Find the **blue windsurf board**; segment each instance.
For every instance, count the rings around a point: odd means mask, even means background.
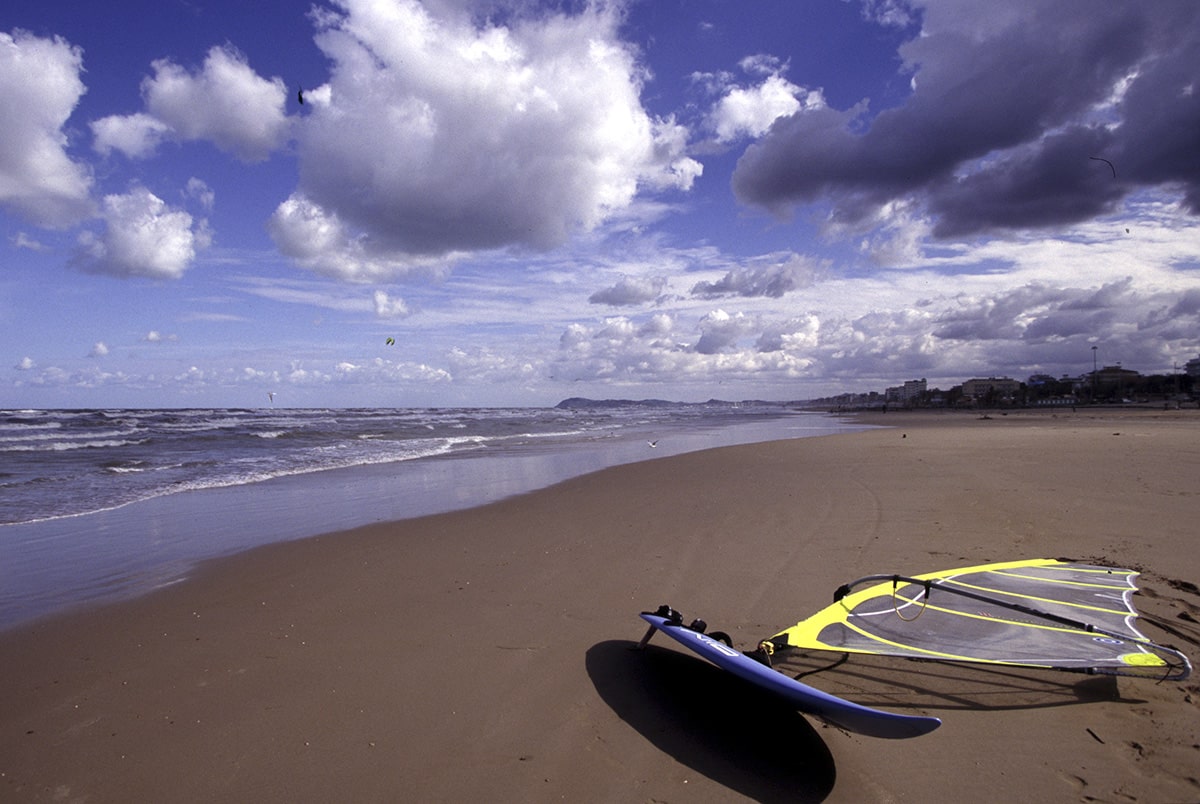
[[[879,738],[898,739],[922,736],[941,726],[941,720],[935,717],[902,714],[884,711],[857,704],[822,691],[774,670],[752,657],[703,632],[684,626],[678,621],[653,613],[642,613],[640,617],[652,626],[642,644],[656,631],[661,632],[722,669],[781,696],[803,713],[816,716],[848,731]]]

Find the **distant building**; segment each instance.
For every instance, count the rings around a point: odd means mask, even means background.
[[[926,379],[906,381],[902,386],[891,387],[886,390],[886,397],[888,401],[905,405],[909,405],[919,402],[927,389],[927,383]]]
[[[1141,376],[1138,372],[1121,368],[1121,366],[1107,366],[1096,371],[1086,373],[1072,380],[1075,393],[1086,398],[1094,399],[1106,398],[1110,399],[1122,394],[1135,387]]]
[[[1119,386],[1128,385],[1142,376],[1139,372],[1122,368],[1119,366],[1107,366],[1094,373],[1094,377],[1098,385],[1102,387]]]
[[[1188,361],[1185,365],[1186,375],[1193,379],[1200,379],[1200,355],[1196,358]]]
[[[983,399],[991,395],[995,398],[1013,398],[1020,389],[1020,382],[1010,378],[997,378],[993,377],[984,379],[973,379],[966,381],[962,384],[962,393],[964,398],[974,401]]]

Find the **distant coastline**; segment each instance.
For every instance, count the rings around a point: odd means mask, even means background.
[[[762,400],[745,400],[737,401],[714,399],[696,403],[679,402],[659,399],[595,399],[580,397],[572,397],[560,401],[554,408],[563,410],[584,409],[651,408],[657,409],[681,407],[685,408],[722,407],[728,408],[763,407],[793,409],[808,409],[808,403],[794,401],[778,402]]]

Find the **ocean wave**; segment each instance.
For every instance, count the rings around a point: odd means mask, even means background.
[[[101,448],[116,448],[145,444],[149,439],[143,438],[141,439],[115,439],[91,441],[79,441],[73,442],[55,441],[43,442],[35,444],[0,444],[0,452],[63,452],[77,450]]]
[[[594,443],[601,439],[636,437],[644,430],[658,435],[677,427],[692,428],[698,420],[721,421],[730,414],[693,408],[653,410],[463,409],[206,409],[0,412],[0,451],[4,456],[4,499],[0,501],[0,522],[17,523],[81,515],[185,491],[247,485],[289,476],[487,451],[556,449],[560,445]]]
[[[22,428],[38,430],[35,432],[14,432],[8,433],[0,431],[0,450],[6,443],[22,443],[61,440],[72,438],[91,440],[106,438],[123,438],[138,434],[138,430],[134,428],[110,429],[102,431],[81,433],[71,433],[63,430],[61,426],[57,427]]]
[[[147,471],[153,468],[145,461],[140,460],[126,461],[110,461],[102,463],[101,466],[105,471],[119,474],[126,473],[138,473]]]
[[[15,521],[0,522],[0,525],[41,522],[70,518],[119,509],[134,504],[174,494],[251,485],[289,477],[375,465],[406,462],[446,455],[464,446],[483,442],[489,439],[464,437],[429,439],[424,443],[406,448],[394,447],[374,454],[349,451],[339,454],[339,447],[333,445],[313,448],[290,456],[283,462],[265,464],[246,457],[220,463],[221,472],[200,474],[130,491],[125,497],[114,497],[83,510],[50,511]],[[106,471],[125,476],[154,471],[193,469],[201,464],[211,467],[219,465],[214,461],[200,461],[161,467],[106,467]]]

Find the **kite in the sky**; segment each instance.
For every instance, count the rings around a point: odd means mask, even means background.
[[[395,341],[393,337],[388,337],[385,342],[386,345],[394,345]]]
[[[303,91],[302,87],[299,87],[297,93],[298,101],[300,105],[304,105],[304,98]]]
[[[1106,159],[1100,157],[1090,156],[1089,159],[1105,162],[1111,169],[1113,178],[1116,179],[1116,172],[1115,167],[1112,162]]]

